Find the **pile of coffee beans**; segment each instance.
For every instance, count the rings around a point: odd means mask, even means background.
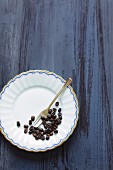
[[[25,124],[24,127],[24,132],[25,134],[29,133],[28,134],[33,136],[36,139],[34,140],[39,140],[39,139],[43,140],[47,139],[45,140],[49,140],[52,135],[53,137],[53,134],[57,134],[58,132],[58,127],[62,122],[62,112],[61,114],[62,109],[61,108],[57,108],[59,106],[59,102],[56,102],[55,104],[56,108],[51,109],[49,109],[47,118],[43,117],[41,117],[42,121],[43,128],[42,126],[42,128],[40,127],[36,127],[32,126],[33,121],[35,120],[35,116],[31,116],[31,119],[29,121],[29,125]],[[20,122],[18,121],[17,120],[17,124],[18,128],[20,126]]]

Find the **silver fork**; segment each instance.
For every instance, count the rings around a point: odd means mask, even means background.
[[[53,104],[55,101],[59,96],[66,88],[68,86],[69,86],[72,81],[71,77],[70,79],[69,77],[61,89],[52,101],[47,108],[40,113],[37,117],[33,124],[34,127],[37,123],[39,125],[37,127],[41,125],[42,123],[41,117],[47,117],[48,113],[48,112],[50,108]]]

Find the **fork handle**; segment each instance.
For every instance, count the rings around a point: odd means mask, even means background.
[[[70,78],[68,78],[65,83],[61,89],[52,101],[48,107],[49,110],[50,108],[55,101],[59,96],[66,88],[68,86],[69,86],[72,81],[72,79]]]

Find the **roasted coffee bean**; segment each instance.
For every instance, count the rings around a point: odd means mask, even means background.
[[[61,120],[59,118],[58,121],[58,125],[61,124]]]
[[[40,133],[39,130],[37,130],[34,132],[38,135]]]
[[[57,122],[61,119],[57,118],[56,121]]]
[[[45,136],[42,136],[41,139],[44,140],[45,140]]]
[[[50,135],[51,137],[53,134],[53,132],[51,132]]]
[[[62,116],[59,116],[59,119],[62,120]]]
[[[47,130],[43,130],[45,131],[42,133],[46,134],[47,132]]]
[[[59,106],[59,102],[57,102],[56,101],[55,106]]]
[[[58,130],[54,130],[54,133],[57,134],[58,132]]]
[[[38,130],[41,132],[43,132],[43,129],[39,127]]]
[[[44,125],[44,128],[47,129],[47,125]]]
[[[34,129],[34,126],[32,126],[28,129],[31,131],[35,130]]]
[[[32,120],[29,120],[29,125],[32,125]]]
[[[28,128],[28,125],[26,124],[25,123],[24,128]]]
[[[49,140],[50,136],[48,134],[46,137],[46,140]]]
[[[53,122],[55,120],[52,118],[48,121]]]
[[[52,131],[48,129],[47,129],[47,132],[46,133],[48,134]]]
[[[17,121],[17,127],[21,127],[19,126],[21,125],[19,121]]]
[[[52,119],[56,119],[56,115],[51,116],[54,118]]]
[[[57,128],[57,126],[53,126],[53,130],[56,130]]]
[[[60,109],[59,107],[58,112],[61,112],[61,108]]]
[[[45,119],[44,121],[43,119],[42,124],[45,125],[46,123]]]
[[[49,128],[52,126],[51,123],[47,123],[46,125],[48,129]]]
[[[40,129],[38,127],[34,127],[35,131],[36,130]]]
[[[35,133],[33,133],[33,136],[36,137],[38,135]]]
[[[58,117],[56,120],[56,123],[60,124],[61,122],[61,121]]]
[[[51,133],[52,129],[52,125],[51,127],[46,130],[49,130]]]
[[[41,135],[44,135],[44,132],[40,132]]]
[[[52,109],[49,109],[48,113],[52,113]]]
[[[55,108],[53,108],[53,112],[56,112],[58,110]]]
[[[45,121],[48,121],[48,118],[46,116]]]
[[[52,128],[54,126],[55,122],[56,121],[52,121],[51,124]]]
[[[41,117],[42,120],[45,120],[45,117]]]
[[[55,111],[54,110],[51,114],[51,118],[52,117],[55,115]]]
[[[39,134],[38,136],[39,140],[41,138],[41,134]]]
[[[37,140],[40,138],[37,136],[34,138]]]
[[[49,113],[47,117],[49,120],[51,117],[51,115]]]
[[[26,127],[24,130],[25,135],[28,131],[28,129]]]
[[[58,116],[62,116],[62,113],[58,113]]]
[[[33,132],[29,131],[29,135],[33,134],[31,133]]]
[[[56,121],[55,124],[58,125],[59,125],[58,121]]]
[[[31,120],[34,121],[35,120],[35,116],[31,116]]]
[[[46,123],[49,119],[47,118],[45,118]]]
[[[56,121],[57,122],[55,118],[54,121],[50,124],[52,124],[52,126],[56,125]]]

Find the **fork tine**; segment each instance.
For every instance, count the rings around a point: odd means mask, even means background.
[[[34,127],[38,122],[40,120],[41,116],[39,115],[33,124]]]
[[[42,124],[42,120],[40,119],[36,125],[36,127],[38,127]]]

